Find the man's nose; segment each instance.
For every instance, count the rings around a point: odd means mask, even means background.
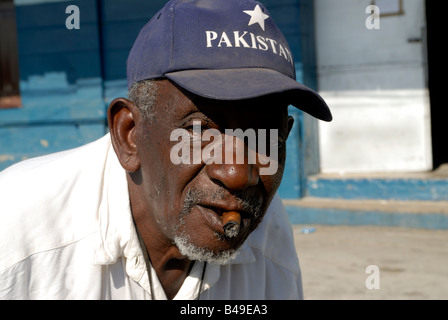
[[[258,184],[259,180],[259,175],[258,168],[253,164],[234,164],[236,163],[228,164],[210,164],[206,165],[207,173],[210,179],[221,182],[228,190],[243,190],[250,187]]]
[[[227,138],[222,150],[225,155],[222,160],[222,164],[212,163],[206,165],[207,174],[211,180],[216,180],[222,183],[228,190],[242,190],[258,184],[260,176],[259,173],[259,169],[252,159],[249,161],[247,145],[245,145],[243,141],[239,139],[229,139],[233,141],[233,145]]]

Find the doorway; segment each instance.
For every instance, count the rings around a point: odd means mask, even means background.
[[[444,29],[444,20],[441,16],[443,12],[435,1],[426,0],[427,39],[428,57],[428,84],[431,108],[431,131],[432,141],[433,163],[433,168],[436,169],[441,165],[448,162],[448,157],[446,119],[446,110],[442,95],[445,88],[441,88],[445,82],[442,66],[446,63],[442,58],[441,54],[444,50],[442,47],[441,37]]]

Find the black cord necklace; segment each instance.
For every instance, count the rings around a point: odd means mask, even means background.
[[[150,287],[151,300],[155,300],[153,285],[151,268],[149,256],[146,246],[140,233],[134,221],[134,223],[137,233],[141,248],[142,249],[148,275]],[[205,276],[206,267],[207,263],[205,261],[204,263],[201,278],[198,292],[197,296],[197,300],[199,300],[201,292],[203,287],[203,283]]]

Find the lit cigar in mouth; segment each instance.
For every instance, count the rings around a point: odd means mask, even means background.
[[[222,215],[223,227],[225,236],[229,238],[231,238],[237,236],[239,232],[240,228],[241,220],[241,214],[235,211],[230,211],[228,212],[224,212]]]

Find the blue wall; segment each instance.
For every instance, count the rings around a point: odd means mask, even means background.
[[[68,30],[65,25],[65,21],[68,16],[65,12],[68,2],[43,3],[32,5],[16,5],[16,11],[18,35],[20,80],[22,108],[0,110],[0,169],[23,159],[78,146],[104,135],[105,131],[105,111],[102,91],[101,70],[101,57],[99,51],[97,9],[94,1],[81,0],[69,2],[79,6],[81,13],[82,28],[78,30]]]
[[[314,9],[312,0],[262,0],[269,10],[273,18],[286,37],[289,43],[296,62],[296,72],[297,80],[314,89],[317,89],[316,63],[315,56],[314,29]],[[300,198],[306,195],[307,191],[307,177],[320,171],[319,164],[317,120],[293,107],[290,107],[289,112],[295,119],[294,125],[287,141],[287,156],[284,176],[279,191],[282,198],[287,199]]]
[[[100,5],[102,33],[102,51],[104,75],[104,95],[107,104],[116,97],[127,95],[126,69],[126,60],[133,43],[139,31],[160,8],[165,4],[166,0],[154,0],[150,1],[134,0],[108,0],[104,1],[100,1]]]
[[[107,130],[106,123],[106,111],[109,99],[126,94],[125,74],[125,65],[127,54],[139,30],[165,1],[116,1],[112,0],[102,1],[83,0],[73,1],[25,1],[16,0],[16,11],[18,37],[20,78],[20,86],[22,107],[17,109],[0,109],[0,170],[18,161],[28,158],[79,146],[103,136]],[[69,14],[65,13],[67,5],[79,6],[80,16],[80,29],[67,30],[65,22]]]

